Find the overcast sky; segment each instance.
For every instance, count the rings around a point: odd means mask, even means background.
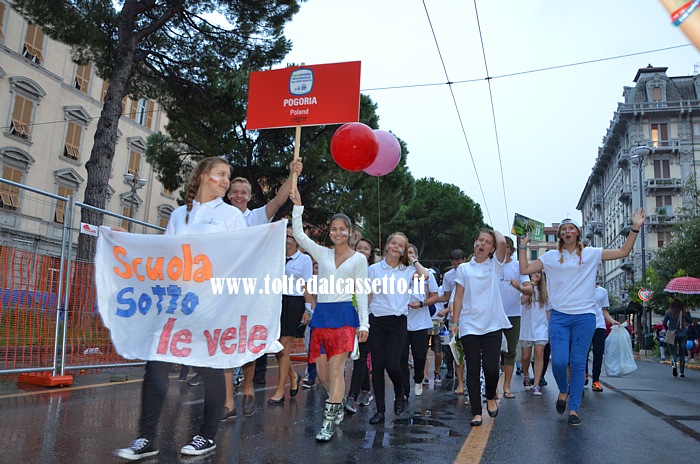
[[[381,129],[392,131],[408,144],[408,165],[415,178],[430,177],[456,185],[481,205],[486,221],[501,231],[509,231],[515,211],[546,223],[558,222],[569,215],[581,220],[576,206],[624,87],[631,86],[638,68],[649,65],[668,67],[669,76],[692,75],[700,56],[693,46],[564,68],[508,77],[496,76],[677,46],[690,43],[680,31],[670,25],[668,14],[656,0],[594,0],[576,2],[545,0],[476,2],[488,68],[486,72],[473,0],[425,0],[425,4],[418,0],[355,0],[351,2],[308,0],[286,29],[285,35],[295,44],[285,62],[315,64],[360,60],[362,64],[361,89],[377,103]],[[369,90],[386,87],[446,83],[447,79],[430,26],[431,21],[450,81],[478,80],[452,85],[466,135],[466,141],[448,85],[440,85],[387,90]],[[490,76],[505,184],[504,193],[486,75]],[[477,181],[476,172],[481,180],[483,196]],[[467,140],[474,158],[475,169],[467,145]]]

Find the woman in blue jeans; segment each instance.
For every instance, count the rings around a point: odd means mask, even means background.
[[[549,326],[549,332],[552,355],[552,371],[560,391],[556,404],[556,411],[561,414],[566,410],[568,401],[569,412],[568,423],[573,426],[578,426],[581,422],[578,414],[585,380],[585,363],[596,325],[596,304],[595,291],[597,270],[602,261],[618,259],[628,256],[632,249],[640,228],[644,223],[645,215],[643,209],[637,209],[632,216],[632,230],[620,249],[606,249],[582,246],[580,226],[573,219],[564,219],[559,226],[558,233],[559,238],[557,250],[550,250],[529,265],[526,251],[530,236],[523,238],[519,248],[520,273],[525,275],[544,270],[548,277],[549,304],[551,311]],[[567,373],[567,367],[570,367],[570,379]]]

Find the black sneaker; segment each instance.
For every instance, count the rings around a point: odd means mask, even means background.
[[[542,377],[540,381],[540,387],[548,386],[547,385],[547,383],[544,377]]]
[[[131,443],[131,444],[128,448],[118,449],[113,452],[113,455],[125,459],[134,461],[159,454],[159,450],[155,449],[152,441],[145,438],[139,438]]]
[[[188,381],[188,385],[193,386],[198,386],[203,384],[203,380],[201,375],[200,374],[196,374],[195,376]]]
[[[213,440],[206,439],[198,435],[195,435],[190,443],[181,448],[181,453],[187,455],[194,455],[192,456],[202,455],[210,452],[216,449],[216,445]]]
[[[572,426],[577,426],[581,425],[581,420],[577,414],[570,414],[568,418],[568,424]]]
[[[316,381],[312,382],[307,379],[302,382],[302,388],[306,389],[310,389],[314,387]]]
[[[672,373],[674,377],[677,377],[678,376],[678,372],[676,367],[673,367],[672,369]]]

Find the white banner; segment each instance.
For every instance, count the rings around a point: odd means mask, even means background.
[[[146,235],[117,232],[100,226],[95,261],[98,307],[105,325],[110,330],[115,349],[126,359],[155,360],[188,365],[223,368],[240,366],[265,354],[279,351],[282,347],[278,342],[280,331],[281,295],[272,293],[270,282],[284,279],[286,220],[236,231],[196,235]],[[211,278],[220,283],[217,295]]]

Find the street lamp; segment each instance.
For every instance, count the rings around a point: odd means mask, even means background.
[[[633,149],[630,158],[631,163],[638,166],[639,198],[639,207],[644,208],[645,204],[644,200],[643,177],[643,159],[651,153],[651,149],[645,145],[643,146],[639,146]],[[645,244],[645,224],[641,225],[639,234],[641,240],[640,244],[641,248],[641,287],[645,286],[646,282],[646,267]],[[643,325],[642,329],[650,328],[651,324],[651,317],[647,322],[647,311],[646,302],[643,302],[643,313],[642,317],[643,321]],[[643,335],[647,333],[646,330],[642,330]]]
[[[128,172],[123,175],[123,177],[125,182],[130,186],[131,190],[129,218],[133,220],[134,212],[134,205],[136,193],[136,190],[142,188],[147,184],[147,179],[137,178],[138,172],[136,176]],[[127,230],[131,232],[132,225],[132,221],[129,220]]]

